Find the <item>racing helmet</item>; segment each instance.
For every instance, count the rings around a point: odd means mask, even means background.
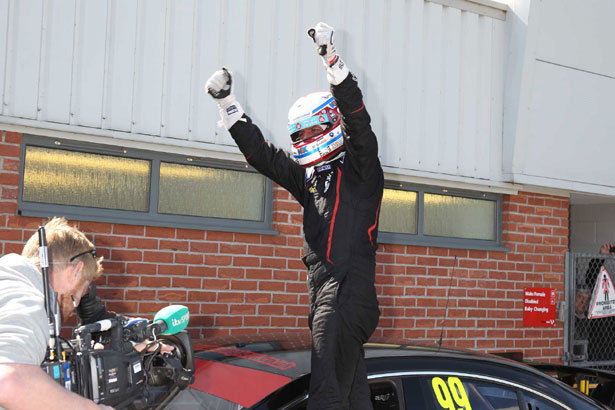
[[[288,114],[289,119],[288,128],[292,143],[291,152],[293,159],[302,166],[310,166],[334,158],[344,147],[341,126],[341,117],[336,103],[331,93],[326,91],[318,91],[306,95],[298,99],[291,107]]]

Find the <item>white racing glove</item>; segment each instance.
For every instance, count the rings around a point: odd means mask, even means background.
[[[224,66],[222,69],[215,72],[207,81],[205,87],[205,91],[212,96],[218,105],[221,121],[218,125],[223,125],[228,130],[243,116],[244,112],[241,106],[237,101],[232,91],[232,77],[230,72]]]
[[[320,21],[315,27],[308,30],[308,34],[314,41],[318,51],[322,58],[327,71],[327,78],[330,84],[337,85],[341,83],[348,75],[349,71],[342,59],[337,55],[334,40],[334,29],[330,26]]]

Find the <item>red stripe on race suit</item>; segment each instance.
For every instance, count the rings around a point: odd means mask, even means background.
[[[196,359],[195,382],[190,385],[191,388],[225,399],[245,407],[250,407],[271,393],[290,382],[291,378],[259,370],[252,369],[216,362],[206,360]]]
[[[358,112],[364,109],[365,108],[364,103],[363,103],[361,107],[351,112],[351,114],[357,113]]]
[[[376,226],[378,222],[378,218],[380,206],[381,206],[381,202],[380,202],[377,209],[375,221],[374,223],[368,230],[369,237],[371,246],[373,247],[373,242],[372,233]]]
[[[332,239],[334,228],[336,216],[339,204],[340,195],[339,195],[341,176],[342,178],[342,173],[340,168],[338,168],[338,176],[336,184],[336,200],[330,227],[327,250],[327,261],[332,264],[333,264],[330,258]]]

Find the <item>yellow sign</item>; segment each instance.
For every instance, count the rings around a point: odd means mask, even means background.
[[[440,405],[443,409],[456,410],[472,410],[472,408],[464,387],[461,381],[458,377],[449,377],[446,382],[441,377],[434,377],[432,380],[432,387],[437,400]]]

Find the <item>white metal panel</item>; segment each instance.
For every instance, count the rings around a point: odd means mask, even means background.
[[[39,94],[38,98],[39,120],[63,123],[70,123],[71,86],[73,70],[73,48],[76,2],[75,0],[63,0],[59,1],[45,0],[44,16],[42,42]]]
[[[185,138],[188,134],[189,126],[190,98],[191,92],[199,92],[193,89],[197,86],[191,83],[193,28],[193,14],[194,0],[174,0],[168,2],[167,15],[165,74],[163,92],[163,103],[161,136],[174,138],[179,136]]]
[[[220,60],[220,46],[222,33],[217,23],[221,17],[221,0],[213,0],[206,3],[197,0],[195,7],[195,16],[196,20],[194,29],[195,33],[193,48],[193,78],[192,103],[189,134],[191,140],[205,142],[215,142],[217,133],[226,132],[216,125],[219,117],[215,104],[210,96],[205,93],[204,88],[207,78],[223,64]]]
[[[475,152],[475,159],[473,176],[486,179],[490,174],[490,145],[494,139],[491,136],[491,126],[492,115],[491,108],[492,104],[491,97],[491,84],[492,68],[491,64],[492,50],[492,31],[494,19],[479,15],[478,20],[478,66],[477,64],[478,83],[476,92],[477,116],[476,132],[474,144]]]
[[[615,36],[615,2],[608,0],[541,0],[540,5],[540,18],[538,35],[536,47],[536,58],[542,60],[580,69],[608,76],[615,77],[615,53],[613,53],[613,40]]]
[[[494,21],[493,24],[491,70],[490,126],[490,173],[489,180],[499,181],[503,180],[503,139],[495,136],[503,136],[504,130],[503,105],[504,107],[504,83],[506,75],[503,63],[506,55],[506,22]]]
[[[461,29],[461,11],[450,7],[446,7],[442,10],[444,14],[443,27],[442,48],[444,53],[441,72],[442,84],[440,131],[438,138],[439,155],[437,166],[437,171],[454,175],[458,170],[458,160],[457,156],[459,139],[460,75],[460,69],[453,69],[461,66],[461,45],[462,39],[460,35]]]
[[[208,76],[224,64],[234,72],[234,92],[246,111],[262,129],[266,137],[285,149],[289,146],[286,125],[288,108],[301,94],[328,87],[322,62],[305,30],[321,20],[335,26],[338,51],[353,73],[358,77],[380,146],[381,162],[390,170],[409,175],[418,172],[479,178],[501,174],[500,152],[503,76],[505,51],[495,52],[494,47],[505,47],[502,21],[496,20],[501,32],[496,42],[494,19],[422,0],[318,0],[310,2],[295,0],[207,0],[140,0],[88,2],[84,0],[49,1],[45,27],[41,97],[45,109],[40,119],[52,120],[74,126],[77,132],[123,135],[130,131],[136,141],[155,137],[160,144],[187,145],[226,152],[236,147],[228,132],[215,126],[219,116],[215,104],[202,88]],[[69,26],[56,34],[55,13],[76,1],[78,29],[73,33],[74,49],[64,46],[70,36]],[[66,120],[66,94],[72,86],[74,121]],[[11,28],[25,16],[9,17]],[[6,67],[12,67],[16,60],[10,54]],[[72,68],[71,87],[64,85]],[[8,76],[4,87],[16,86]],[[35,100],[26,106],[36,111]],[[56,45],[55,35],[63,41]]]
[[[108,47],[105,72],[105,81],[103,112],[103,128],[124,131],[130,131],[132,127],[132,116],[135,69],[136,37],[137,33],[138,5],[138,0],[109,0],[109,9],[110,23],[108,29]]]
[[[443,25],[443,6],[435,3],[426,3],[424,11],[424,42],[422,62],[424,67],[424,74],[422,87],[421,122],[421,136],[418,146],[422,155],[419,161],[420,168],[426,171],[437,172],[440,154],[441,137],[446,138],[440,131],[442,116],[444,116],[442,109],[443,85],[442,81],[444,69],[443,56],[446,52],[442,37]]]
[[[613,158],[615,158],[615,145],[613,141],[613,130],[615,130],[615,117],[612,113],[615,102],[615,79],[604,77],[547,63],[537,62],[535,67],[533,91],[529,109],[527,141],[531,141],[526,151],[522,153],[522,174],[560,180],[596,184],[611,187],[615,186],[613,175]]]
[[[401,153],[398,145],[393,141],[399,141],[406,137],[407,128],[405,119],[407,86],[406,77],[406,60],[398,58],[404,55],[408,44],[408,37],[406,21],[406,2],[402,0],[391,0],[388,12],[387,33],[386,52],[383,57],[385,61],[384,68],[385,72],[381,89],[389,90],[384,96],[386,103],[386,115],[383,132],[377,135],[379,142],[379,153],[381,157],[389,158],[392,163],[398,164],[401,159]],[[372,109],[372,102],[366,101],[368,111]],[[388,62],[399,61],[395,65]]]
[[[422,157],[419,147],[422,139],[421,128],[422,121],[421,110],[422,105],[423,73],[423,26],[424,0],[413,0],[406,4],[408,8],[406,15],[407,29],[407,49],[400,62],[406,67],[406,76],[402,81],[406,82],[406,91],[405,102],[406,108],[405,115],[399,119],[404,122],[405,134],[399,139],[390,138],[387,143],[393,145],[400,155],[395,162],[393,158],[383,157],[382,162],[386,165],[390,165],[394,167],[410,169],[420,169],[420,161]]]
[[[11,116],[26,118],[36,118],[37,112],[39,70],[41,49],[40,44],[42,24],[43,4],[42,0],[12,0],[9,8],[8,43],[8,54],[6,70],[5,107],[4,112]]]
[[[463,39],[461,50],[460,85],[460,124],[458,150],[458,174],[466,176],[473,176],[475,172],[474,168],[477,160],[475,146],[475,139],[477,132],[478,110],[477,104],[478,104],[477,98],[479,63],[479,46],[478,15],[467,12],[462,12],[461,29],[461,35]]]
[[[0,27],[5,27],[5,30],[0,30],[0,113],[3,113],[5,104],[4,105],[5,77],[5,70],[7,58],[7,44],[8,36],[7,30],[9,26],[9,0],[0,0]]]
[[[163,0],[139,0],[138,7],[137,31],[133,101],[133,124],[132,131],[137,133],[155,135],[160,135],[161,127],[162,93],[164,77],[163,69],[164,61],[167,1]]]
[[[283,67],[274,67],[270,58],[275,53],[276,45],[274,41],[274,28],[277,17],[275,0],[260,0],[256,6],[250,9],[251,14],[248,18],[247,33],[249,45],[246,51],[250,69],[246,73],[246,92],[244,96],[250,111],[250,115],[253,120],[261,125],[263,134],[268,137],[273,134],[271,127],[275,124],[268,121],[268,115],[272,108],[271,102],[274,98],[273,79],[270,72]]]
[[[71,106],[72,123],[85,126],[101,128],[102,123],[102,113],[105,61],[107,46],[107,15],[108,1],[98,2],[77,0],[76,34],[75,41]]]

